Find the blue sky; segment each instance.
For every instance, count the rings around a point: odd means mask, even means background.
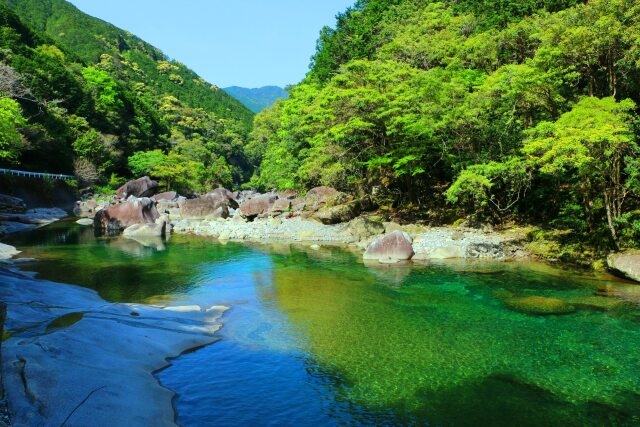
[[[325,25],[334,26],[336,14],[353,4],[354,0],[119,0],[69,0],[83,11],[129,31],[164,51],[168,56],[185,64],[210,82],[222,87],[232,86],[257,87],[268,85],[282,86],[299,82],[307,72],[310,57],[313,53],[320,29]]]

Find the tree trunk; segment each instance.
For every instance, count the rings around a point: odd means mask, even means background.
[[[611,205],[608,194],[605,190],[604,192],[604,198],[607,216],[608,224],[610,231],[616,250],[620,250],[617,233],[613,221],[613,217],[611,209]]]

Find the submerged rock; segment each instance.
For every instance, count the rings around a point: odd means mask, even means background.
[[[640,251],[630,251],[612,254],[607,258],[607,262],[610,269],[623,276],[632,280],[640,282]]]
[[[395,262],[403,260],[410,260],[414,254],[411,237],[407,234],[399,231],[396,231],[390,234],[380,237],[370,244],[364,255],[364,260],[377,260],[381,262]]]
[[[555,315],[575,313],[576,307],[562,300],[555,298],[539,296],[527,296],[525,297],[518,297],[508,298],[503,301],[504,305],[511,310],[526,314],[537,315]]]

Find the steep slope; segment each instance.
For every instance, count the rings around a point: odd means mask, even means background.
[[[407,214],[440,223],[468,217],[474,223],[520,221],[567,229],[565,236],[578,247],[587,240],[600,252],[640,243],[640,141],[638,106],[640,100],[640,8],[636,0],[485,0],[361,0],[338,17],[336,28],[323,28],[307,79],[290,90],[290,98],[257,115],[249,147],[258,164],[251,185],[264,188],[306,188],[324,185],[375,196],[377,202],[391,212],[400,210]]]
[[[157,96],[164,95],[172,95],[190,107],[201,108],[222,118],[236,119],[249,124],[253,116],[244,106],[215,86],[206,82],[195,73],[179,62],[171,61],[159,50],[130,33],[101,20],[87,15],[65,0],[1,0],[7,2],[20,18],[38,31],[47,34],[55,41],[77,55],[88,64],[98,63],[111,60],[125,78],[143,84]]]
[[[0,166],[18,167],[29,170],[76,173],[82,184],[100,184],[106,192],[132,175],[149,174],[178,190],[201,192],[219,184],[230,185],[245,181],[252,171],[244,149],[254,114],[225,92],[207,83],[183,65],[166,60],[160,51],[139,39],[109,24],[83,14],[70,4],[60,0],[27,1],[11,0],[12,9],[5,0],[0,0],[0,115],[3,119],[0,128]]]
[[[259,88],[245,88],[234,86],[223,89],[226,92],[241,102],[248,108],[254,112],[257,113],[273,105],[279,99],[288,99],[288,93],[283,88],[276,86],[267,86]]]

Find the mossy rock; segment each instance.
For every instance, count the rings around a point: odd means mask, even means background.
[[[539,296],[527,296],[525,297],[520,297],[508,298],[503,301],[505,306],[511,310],[525,314],[538,315],[554,315],[575,313],[576,307],[562,300],[555,298]]]

